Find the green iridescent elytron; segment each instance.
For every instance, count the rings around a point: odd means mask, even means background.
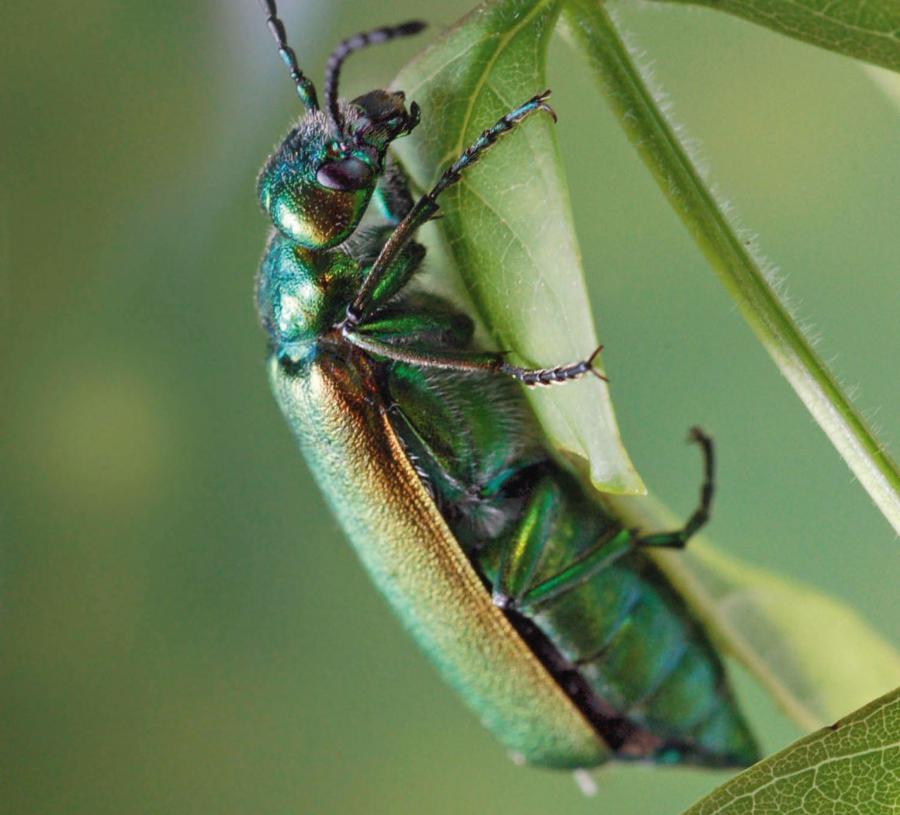
[[[272,0],[262,0],[268,23],[306,111],[259,174],[259,198],[274,225],[259,272],[256,298],[271,350],[269,369],[275,395],[321,488],[372,578],[439,670],[487,726],[511,751],[534,765],[583,768],[613,759],[720,766],[743,766],[757,759],[757,749],[731,694],[718,656],[686,605],[642,549],[652,546],[681,546],[706,520],[712,493],[712,451],[710,441],[696,430],[707,464],[700,505],[682,530],[650,536],[624,527],[596,493],[550,457],[520,387],[561,382],[593,372],[591,360],[531,371],[473,346],[473,322],[446,300],[417,289],[413,280],[426,251],[414,238],[417,229],[438,212],[437,197],[500,138],[534,113],[552,113],[542,93],[516,108],[483,133],[447,170],[431,191],[414,202],[400,169],[387,153],[390,142],[414,129],[420,115],[415,103],[407,110],[402,93],[375,90],[349,102],[337,99],[337,81],[343,59],[355,49],[422,30],[416,22],[359,35],[343,42],[329,59],[322,109],[311,81],[301,73]],[[357,228],[372,198],[381,217],[377,225]]]

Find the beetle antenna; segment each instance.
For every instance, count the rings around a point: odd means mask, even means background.
[[[370,45],[382,43],[401,37],[410,36],[418,33],[426,27],[426,23],[419,21],[409,21],[396,26],[383,27],[355,35],[341,42],[332,52],[326,65],[324,91],[325,102],[329,119],[336,133],[341,131],[342,123],[338,107],[338,84],[341,67],[346,58],[354,52]]]
[[[260,5],[267,16],[266,23],[276,42],[279,56],[287,68],[295,85],[296,91],[301,101],[307,110],[319,110],[316,91],[312,81],[301,72],[298,65],[295,52],[288,43],[284,25],[278,14],[275,0],[259,0]]]

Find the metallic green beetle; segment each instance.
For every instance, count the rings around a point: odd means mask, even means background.
[[[551,457],[516,381],[528,386],[561,382],[594,372],[591,360],[531,371],[473,346],[473,322],[444,299],[416,290],[413,279],[426,250],[413,240],[416,230],[438,211],[437,197],[502,136],[535,112],[552,113],[544,93],[525,102],[488,129],[447,169],[432,191],[413,202],[402,173],[386,153],[392,140],[413,130],[420,114],[414,102],[407,111],[403,94],[376,90],[347,103],[336,97],[341,62],[355,49],[421,31],[420,22],[376,30],[344,41],[329,59],[322,110],[311,82],[299,69],[273,0],[261,0],[272,33],[306,111],[261,171],[258,186],[261,204],[274,223],[257,281],[258,308],[271,345],[270,378],[277,400],[336,516],[378,587],[448,682],[512,753],[535,765],[584,769],[612,759],[738,767],[756,761],[758,751],[728,687],[719,658],[686,605],[641,549],[651,546],[681,546],[707,520],[712,494],[712,446],[702,432],[693,433],[705,452],[706,470],[700,505],[682,530],[649,536],[623,526],[596,494]],[[383,218],[378,227],[358,228],[373,197]]]

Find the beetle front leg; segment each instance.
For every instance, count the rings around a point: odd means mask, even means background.
[[[373,200],[384,218],[393,226],[398,226],[404,217],[408,215],[414,203],[410,189],[408,177],[403,169],[392,156],[388,155],[385,164],[385,171],[379,181],[373,196]]]
[[[418,243],[412,242],[404,246],[402,251],[396,255],[380,277],[377,286],[373,287],[373,296],[376,302],[382,306],[390,301],[409,281],[419,268],[426,253],[425,247]]]
[[[539,111],[545,111],[556,120],[555,114],[546,101],[550,94],[549,90],[532,98],[501,118],[498,122],[484,131],[444,172],[439,180],[430,191],[418,199],[388,239],[356,297],[347,310],[347,324],[354,325],[360,322],[384,301],[380,295],[382,280],[397,255],[411,238],[415,231],[433,217],[438,210],[437,197],[448,188],[459,181],[464,170],[473,164],[503,135],[507,133],[528,116]]]

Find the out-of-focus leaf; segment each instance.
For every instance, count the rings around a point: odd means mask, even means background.
[[[790,580],[727,556],[698,536],[682,552],[656,552],[655,559],[690,603],[721,647],[741,662],[769,692],[791,718],[805,729],[817,728],[900,684],[900,654],[853,611],[836,599],[796,581]],[[677,528],[678,522],[651,499],[610,498],[627,523],[646,530]]]
[[[900,4],[895,0],[843,0],[836,2],[829,0],[667,0],[667,2],[692,3],[727,12],[796,39],[880,66],[900,72]]]
[[[480,315],[498,348],[513,352],[513,360],[530,366],[548,367],[585,358],[597,345],[582,273],[580,250],[574,233],[567,186],[550,117],[542,113],[530,117],[462,175],[462,180],[440,197],[442,230],[450,252]],[[423,107],[422,123],[411,137],[398,143],[398,153],[416,185],[427,190],[445,169],[481,132],[518,105],[545,89],[546,46],[560,9],[558,0],[506,0],[479,6],[404,69],[394,84]],[[591,481],[602,491],[635,494],[645,490],[622,445],[606,385],[588,375],[561,388],[531,390],[528,395],[549,438],[561,448],[589,460]]]
[[[838,722],[798,741],[733,778],[688,810],[685,815],[894,815],[900,808],[900,688],[874,701]]]

